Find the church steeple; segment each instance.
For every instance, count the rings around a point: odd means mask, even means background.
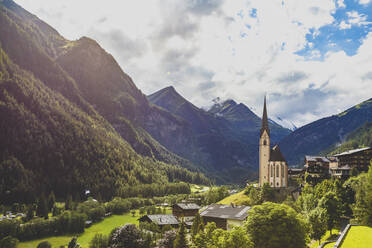
[[[266,105],[266,94],[264,100],[264,105],[262,121],[262,125],[260,135],[261,137],[263,133],[265,130],[269,136],[270,132],[268,124],[267,110]]]

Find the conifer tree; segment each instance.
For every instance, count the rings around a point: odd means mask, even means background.
[[[98,191],[97,197],[96,195],[96,200],[99,202],[103,202],[103,199],[100,193]]]
[[[73,237],[71,241],[69,242],[68,247],[69,248],[79,248],[80,246],[77,242],[77,237]]]
[[[201,217],[199,213],[195,216],[191,229],[191,234],[193,238],[194,238],[197,233],[198,233],[200,229],[199,230],[202,219],[201,221]]]
[[[70,195],[68,195],[66,200],[65,203],[65,209],[68,210],[72,210],[73,206],[72,207],[73,203],[72,200],[72,196]]]
[[[32,205],[30,205],[27,210],[26,216],[26,220],[28,221],[32,219],[34,216],[34,209]]]
[[[59,214],[59,213],[58,209],[55,205],[52,210],[52,215],[54,216],[58,216]]]
[[[37,216],[41,217],[45,217],[43,218],[48,219],[48,215],[49,211],[48,210],[48,206],[47,201],[44,194],[41,194],[41,196],[38,202],[37,208],[36,211]]]
[[[76,194],[74,196],[74,201],[78,203],[82,201],[81,198],[80,194],[78,193],[80,192],[76,192]]]
[[[178,232],[177,235],[176,240],[174,242],[174,248],[189,248],[189,247],[186,235],[186,226],[184,222],[185,221],[182,221]]]
[[[56,198],[54,192],[52,191],[49,196],[48,199],[48,209],[50,212],[53,208],[56,201]]]

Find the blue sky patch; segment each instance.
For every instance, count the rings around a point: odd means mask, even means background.
[[[333,23],[322,27],[317,30],[313,29],[309,30],[309,32],[306,36],[308,43],[305,48],[295,53],[311,60],[323,60],[327,52],[335,52],[343,50],[349,57],[355,55],[363,40],[372,30],[372,3],[366,5],[362,5],[356,0],[345,0],[344,3],[347,7],[343,8],[338,8],[333,15],[334,19],[335,19]]]

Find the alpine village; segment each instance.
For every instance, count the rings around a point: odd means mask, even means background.
[[[98,36],[92,34],[97,40],[83,36],[75,40],[67,39],[38,15],[49,20],[66,33],[67,24],[61,24],[68,12],[96,2],[103,8],[94,11],[78,9],[88,23],[90,14],[104,12],[106,7],[119,13],[136,1],[88,1],[66,1],[64,8],[51,9],[64,1],[0,0],[0,248],[266,248],[363,248],[372,247],[372,123],[372,97],[372,86],[371,72],[361,81],[364,86],[361,97],[350,92],[343,98],[358,99],[353,106],[335,101],[336,95],[319,95],[324,112],[317,112],[316,83],[309,86],[311,97],[297,103],[276,91],[283,82],[256,82],[246,74],[245,82],[250,88],[241,88],[229,82],[197,85],[189,89],[199,68],[177,64],[204,51],[202,45],[191,54],[186,50],[169,55],[167,65],[177,73],[186,73],[185,82],[168,81],[165,88],[154,92],[157,69],[146,69],[146,62],[138,74],[134,60],[126,61],[120,54],[136,54],[135,47],[143,41],[116,43],[118,52],[112,55],[104,49],[109,40],[119,36],[121,29]],[[132,13],[146,19],[153,10],[150,6],[156,2],[159,11],[171,19],[162,25],[171,28],[161,33],[173,32],[174,44],[185,42],[193,23],[200,32],[208,17],[218,19],[233,1],[175,1],[145,1],[144,13]],[[248,6],[254,6],[247,15],[240,11],[234,20],[259,19],[258,27],[267,19],[260,19],[270,3],[246,0]],[[351,1],[332,1],[336,9],[330,12],[335,19],[342,10],[355,22],[357,14],[352,11],[345,12]],[[364,23],[354,24],[350,20],[342,31],[345,36],[353,28],[371,24],[366,14],[359,14]],[[225,57],[216,58],[199,55],[204,64],[224,63]],[[314,61],[310,59],[298,63],[328,63],[326,55]],[[292,124],[287,126],[275,113],[285,114]],[[369,1],[354,1],[371,13]],[[240,101],[255,104],[256,109],[235,101],[233,96],[241,96]],[[123,71],[128,67],[139,80],[134,80]],[[287,8],[291,1],[283,1],[275,11]],[[83,35],[83,31],[71,21],[70,28]],[[159,43],[155,49],[166,49],[167,43]],[[257,49],[265,45],[266,39],[257,42]],[[303,37],[321,36],[324,31],[319,27],[319,33]],[[206,87],[226,87],[219,91],[213,91]],[[210,29],[209,34],[219,34],[222,30]],[[196,101],[198,106],[185,98],[179,92]],[[227,90],[235,93],[219,98]],[[287,44],[283,43],[278,51],[285,51]],[[160,22],[151,22],[150,27],[160,26]],[[348,108],[336,110],[336,103]],[[218,37],[206,47],[219,43]],[[43,4],[48,5],[51,12],[45,12]],[[210,106],[206,107],[202,100],[211,101]],[[314,114],[306,120],[304,112]],[[195,33],[190,39],[200,41]],[[256,26],[245,26],[248,32]],[[164,37],[146,36],[159,40]],[[173,75],[171,70],[163,79]],[[301,80],[311,76],[309,71]],[[304,21],[295,27],[304,27]],[[335,75],[345,69],[339,68]],[[226,23],[234,22],[225,18]],[[128,27],[134,23],[124,23]],[[319,19],[312,17],[311,22]]]

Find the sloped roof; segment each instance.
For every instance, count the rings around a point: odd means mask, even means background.
[[[306,155],[305,158],[306,161],[315,162],[324,162],[329,163],[330,161],[329,159],[323,156],[312,156]]]
[[[211,217],[224,219],[245,220],[248,215],[248,210],[252,207],[246,206],[236,206],[216,204],[212,204],[200,213],[201,216],[207,217]]]
[[[277,145],[275,145],[271,150],[270,154],[270,158],[269,161],[275,161],[286,162],[286,161],[280,150],[279,146]]]
[[[334,155],[336,157],[341,156],[348,155],[356,153],[367,150],[372,149],[372,148],[368,147],[364,148],[363,148],[351,150],[338,154]]]
[[[174,204],[184,210],[199,210],[201,207],[198,205],[194,203],[177,203],[179,204]]]
[[[348,164],[340,167],[331,168],[331,170],[351,170],[352,169]]]
[[[174,215],[146,215],[142,217],[138,220],[142,220],[142,221],[147,218],[152,222],[158,225],[177,225],[180,223]]]

